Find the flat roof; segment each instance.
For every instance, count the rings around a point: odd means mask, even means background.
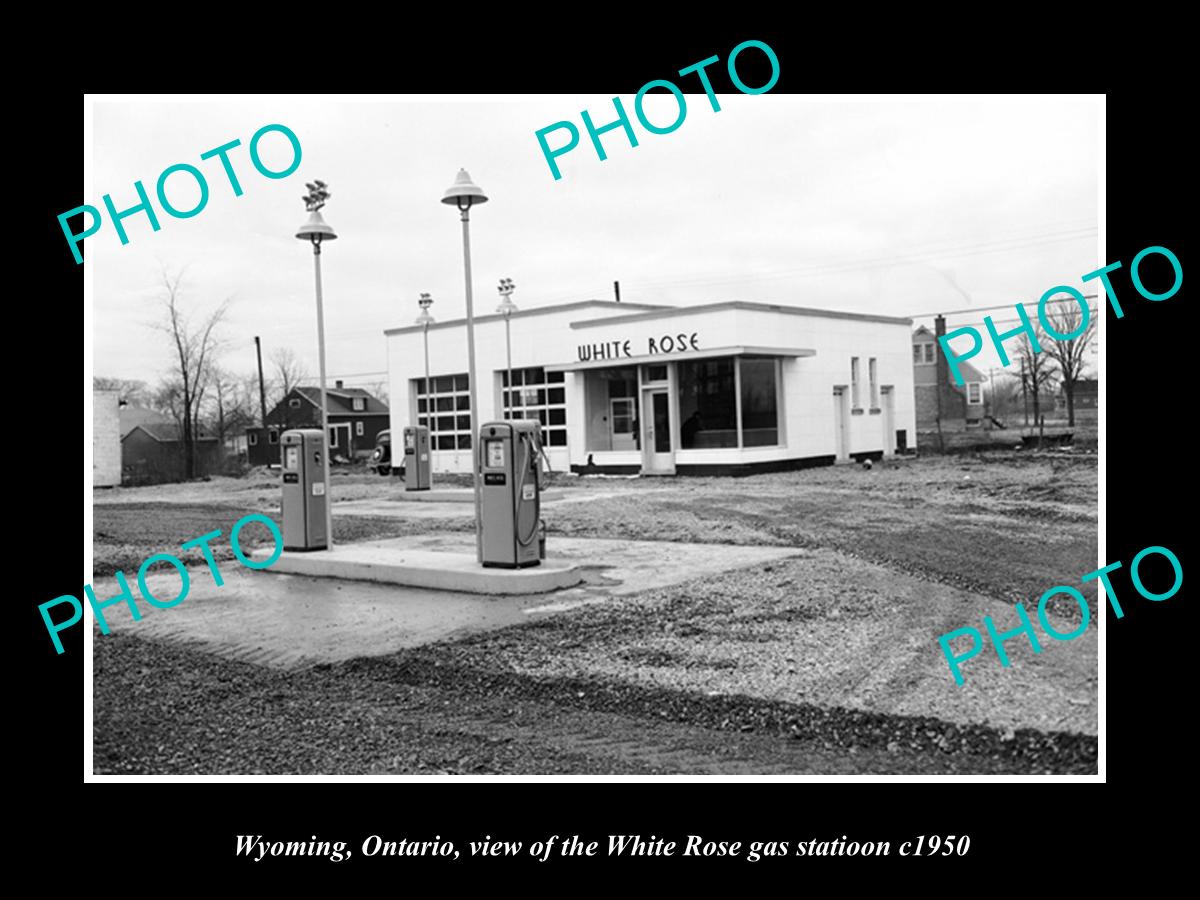
[[[721,301],[694,306],[661,308],[646,312],[571,323],[571,328],[584,328],[610,324],[618,324],[687,315],[694,313],[728,309],[736,309],[779,313],[802,316],[857,320],[911,326],[913,319],[906,317],[894,317],[871,314],[857,313],[745,301]]]
[[[671,361],[745,355],[792,358],[817,356],[815,349],[803,348],[783,348],[737,345],[696,351],[692,350],[667,353],[660,353],[637,356],[606,358],[560,364],[549,364],[542,367],[545,371],[577,371],[595,369],[615,368],[643,364],[652,364],[662,361]]]
[[[676,308],[655,304],[635,303],[593,299],[589,300],[517,310],[510,315],[514,319],[560,312],[566,310],[592,308],[597,307],[604,308],[631,309],[668,312]],[[422,332],[426,326],[415,324],[383,330],[385,335]],[[465,317],[432,323],[428,326],[430,330],[464,325],[466,321]],[[504,316],[498,312],[475,316],[473,320],[477,323],[498,320],[503,320]]]

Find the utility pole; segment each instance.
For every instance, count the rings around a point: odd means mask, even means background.
[[[621,299],[620,294],[620,290],[619,281],[615,280],[613,281],[614,288],[615,302],[619,303]]]
[[[1022,390],[1024,413],[1024,423],[1027,428],[1029,425],[1028,390],[1025,361],[1022,357],[1021,364],[1021,372]]]
[[[265,431],[267,426],[266,419],[267,411],[265,397],[265,389],[263,373],[260,338],[255,336],[258,371],[261,416],[261,423],[264,430],[264,441],[266,438]]]

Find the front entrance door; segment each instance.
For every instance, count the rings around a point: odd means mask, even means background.
[[[353,458],[350,436],[351,432],[349,424],[330,424],[329,429],[330,433],[329,438],[331,461],[339,456],[349,459]]]
[[[849,440],[847,431],[849,418],[847,410],[848,404],[848,393],[845,386],[835,386],[833,390],[836,461],[845,461],[849,459],[848,450]]]
[[[882,398],[883,444],[884,455],[889,457],[895,454],[894,398],[893,386],[884,386],[881,388]]]
[[[669,392],[663,389],[645,390],[644,416],[643,457],[643,473],[648,474],[674,474],[675,468],[670,415]]]

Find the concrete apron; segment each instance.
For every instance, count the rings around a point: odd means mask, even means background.
[[[483,595],[249,570],[230,560],[218,563],[225,585],[216,587],[206,566],[189,567],[190,590],[184,602],[164,610],[154,607],[140,597],[135,580],[131,584],[143,619],[134,622],[124,603],[104,609],[111,630],[148,639],[185,644],[243,662],[287,669],[390,653],[396,650],[529,621],[540,616],[740,568],[757,566],[804,552],[793,548],[757,547],[555,537],[550,548],[556,560],[575,566],[585,578],[579,586],[555,592],[520,596]],[[413,536],[385,542],[416,551],[448,550],[473,554],[473,533]],[[168,600],[179,594],[180,577],[171,569],[147,575],[147,586],[155,596]],[[120,592],[113,578],[93,582],[98,600],[116,596]],[[105,640],[96,627],[94,640]]]
[[[478,563],[473,533],[467,551],[447,550],[441,541],[437,549],[416,547],[412,538],[335,545],[333,550],[303,551],[284,551],[276,562],[264,571],[328,578],[370,581],[396,585],[488,595],[525,595],[545,593],[579,584],[584,576],[577,566],[557,560],[544,560],[538,566],[515,569],[484,567]],[[252,552],[253,559],[265,562],[275,549],[261,548]]]

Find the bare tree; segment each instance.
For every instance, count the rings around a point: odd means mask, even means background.
[[[274,389],[279,398],[277,402],[282,403],[294,389],[308,379],[308,373],[302,362],[289,347],[279,347],[270,356],[274,376],[272,380]],[[283,419],[282,426],[286,429],[292,424],[289,420],[288,407],[285,403],[282,407]]]
[[[1006,418],[1021,409],[1021,380],[1019,372],[1004,372],[995,382],[994,387],[990,389],[989,394],[991,402],[991,414],[997,418]]]
[[[215,366],[212,373],[208,420],[220,443],[221,447],[225,447],[228,437],[254,425],[257,417],[256,413],[258,402],[256,382]]]
[[[98,376],[93,376],[93,390],[116,391],[121,402],[143,406],[151,402],[151,392],[145,381]]]
[[[165,318],[157,327],[171,338],[177,366],[169,382],[169,389],[163,398],[179,423],[184,453],[184,471],[186,479],[195,477],[195,443],[199,433],[199,420],[202,401],[210,385],[219,341],[214,331],[227,311],[228,300],[194,326],[182,307],[181,296],[182,272],[172,276],[164,269],[163,274]]]
[[[1047,335],[1042,349],[1056,362],[1067,405],[1069,427],[1075,425],[1075,387],[1082,376],[1087,354],[1096,332],[1096,313],[1089,312],[1086,325],[1075,338],[1060,339]],[[1074,299],[1048,307],[1048,322],[1056,333],[1066,335],[1072,334],[1081,329],[1084,311]]]
[[[387,382],[383,380],[379,380],[365,384],[365,389],[374,397],[387,405],[389,401],[389,396]]]
[[[1040,423],[1041,398],[1051,396],[1056,373],[1054,359],[1045,352],[1034,352],[1028,335],[1024,335],[1017,349],[1016,358],[1020,366],[1023,389],[1027,391],[1032,401],[1035,425]],[[1039,346],[1046,347],[1045,336],[1037,325],[1034,325],[1037,335]]]

